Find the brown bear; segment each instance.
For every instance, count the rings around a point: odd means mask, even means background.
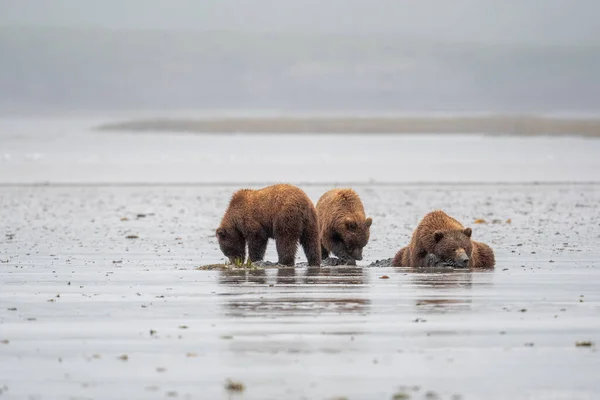
[[[330,252],[348,265],[355,265],[357,260],[362,260],[362,251],[369,241],[372,218],[366,218],[362,202],[356,192],[351,189],[332,189],[323,194],[317,203],[316,208],[318,217],[321,240],[321,252],[322,258],[327,258]]]
[[[313,204],[304,191],[294,186],[286,184],[277,184],[259,190],[241,189],[234,193],[216,234],[221,251],[232,262],[243,262],[246,256],[246,243],[248,247],[249,261],[254,262],[263,260],[269,238],[275,239],[278,256],[278,264],[294,266],[298,242],[302,245],[305,254],[309,265],[316,266],[321,264],[320,243],[317,215]]]
[[[484,268],[493,268],[495,264],[495,259],[493,251],[489,245],[471,240],[472,228],[466,228],[456,220],[442,211],[433,211],[426,215],[413,233],[410,245],[403,248],[393,258],[392,265],[398,267],[410,267],[414,268],[439,266],[443,265],[452,267],[477,269]]]

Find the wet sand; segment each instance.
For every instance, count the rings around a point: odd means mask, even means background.
[[[370,399],[374,398],[449,399],[593,399],[599,395],[600,343],[600,189],[594,184],[536,185],[449,185],[440,186],[362,186],[357,188],[374,223],[365,258],[357,267],[287,268],[204,272],[196,267],[224,261],[213,234],[234,187],[219,186],[61,187],[0,187],[0,384],[0,397],[11,399],[116,398],[247,399]],[[423,213],[440,207],[474,229],[474,238],[489,243],[496,251],[497,267],[490,272],[420,272],[367,265],[392,256],[407,240]],[[330,186],[304,185],[307,194],[314,200]],[[243,384],[243,393],[226,389],[227,378]],[[274,243],[269,244],[266,260],[275,261]],[[300,250],[297,262],[306,261]]]
[[[600,118],[592,117],[570,118],[554,116],[504,115],[476,115],[474,116],[447,116],[429,117],[405,116],[399,117],[387,116],[373,117],[327,116],[315,117],[238,117],[191,119],[179,118],[161,118],[135,119],[101,124],[96,128],[101,131],[134,131],[207,133],[282,133],[359,134],[367,132],[393,134],[422,134],[426,133],[445,134],[480,134],[530,136],[534,135],[600,137]]]

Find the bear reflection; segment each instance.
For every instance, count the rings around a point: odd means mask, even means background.
[[[362,267],[352,266],[339,266],[337,267],[318,267],[296,268],[291,267],[239,269],[228,269],[219,271],[219,284],[229,285],[236,284],[254,283],[264,285],[268,284],[287,285],[321,285],[326,284],[353,285],[364,284],[366,280]]]
[[[306,284],[335,284],[352,285],[363,284],[367,281],[362,267],[352,266],[340,266],[338,267],[308,267],[306,272],[305,281]]]
[[[439,313],[470,310],[472,302],[472,289],[474,285],[481,286],[487,286],[492,284],[491,281],[492,275],[489,270],[485,271],[475,271],[480,273],[476,274],[477,279],[474,284],[474,275],[473,271],[465,271],[448,269],[432,268],[421,268],[419,269],[411,269],[409,273],[410,280],[416,288],[415,301],[417,308],[420,312],[428,312]]]
[[[285,285],[296,284],[296,270],[297,269],[293,268],[279,267],[281,268],[277,268],[276,283],[280,285]]]
[[[221,270],[219,274],[219,284],[235,284],[252,283],[259,284],[263,285],[267,283],[267,275],[265,269],[228,269],[226,270]]]
[[[228,300],[223,303],[226,315],[234,317],[263,315],[274,318],[283,315],[317,315],[325,313],[367,313],[370,300],[362,298],[364,294],[358,286],[349,286],[357,289],[347,289],[340,293],[339,288],[328,288],[321,285],[360,285],[366,282],[362,267],[318,267],[296,268],[285,267],[249,270],[229,270],[221,271],[218,282],[226,286],[253,283],[261,284],[262,288],[252,288],[254,295],[250,298],[241,293],[242,297],[235,295],[227,296]],[[319,285],[319,290],[309,289],[313,285]]]
[[[415,268],[410,270],[409,269],[412,283],[424,288],[472,288],[472,275],[470,271],[455,270],[451,268]]]

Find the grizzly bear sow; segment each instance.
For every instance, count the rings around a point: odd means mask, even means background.
[[[437,266],[443,265],[462,268],[493,268],[495,264],[494,253],[488,245],[471,240],[472,228],[466,228],[456,220],[441,211],[433,211],[425,216],[414,232],[409,246],[402,248],[395,256],[392,263],[393,266],[411,267],[415,268]]]
[[[368,242],[370,235],[371,218],[366,218],[362,202],[357,194],[351,189],[332,189],[321,196],[316,206],[319,224],[321,239],[322,258],[327,258],[330,252],[349,265],[354,265],[357,260],[362,260],[362,251]]]
[[[216,233],[221,251],[232,262],[243,262],[246,255],[246,243],[248,246],[249,260],[255,262],[263,259],[269,238],[275,238],[279,264],[294,266],[298,242],[301,243],[309,265],[318,266],[321,262],[320,245],[317,216],[315,208],[312,202],[302,190],[294,186],[285,184],[278,184],[258,190],[244,189],[238,191],[232,196],[227,210]]]

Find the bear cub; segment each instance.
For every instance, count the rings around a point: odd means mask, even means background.
[[[356,260],[363,260],[363,249],[369,241],[372,219],[366,217],[363,205],[357,193],[351,189],[332,189],[323,194],[317,203],[316,208],[318,217],[321,240],[321,255],[323,259],[328,257],[330,252],[332,253],[347,265],[356,265]]]
[[[246,244],[248,248],[248,255],[251,262],[261,261],[264,257],[269,237],[275,239],[278,256],[278,263],[283,265],[294,266],[298,243],[301,244],[310,266],[320,266],[321,262],[319,229],[316,211],[315,207],[304,191],[294,186],[286,184],[276,184],[259,190],[241,189],[234,193],[216,234],[221,251],[232,263],[243,262],[246,256]]]
[[[492,268],[496,265],[493,251],[488,245],[471,239],[472,229],[466,228],[456,220],[442,211],[433,211],[424,217],[413,234],[410,244],[399,251],[395,256],[392,262],[392,266],[414,268],[443,266],[474,269]]]

